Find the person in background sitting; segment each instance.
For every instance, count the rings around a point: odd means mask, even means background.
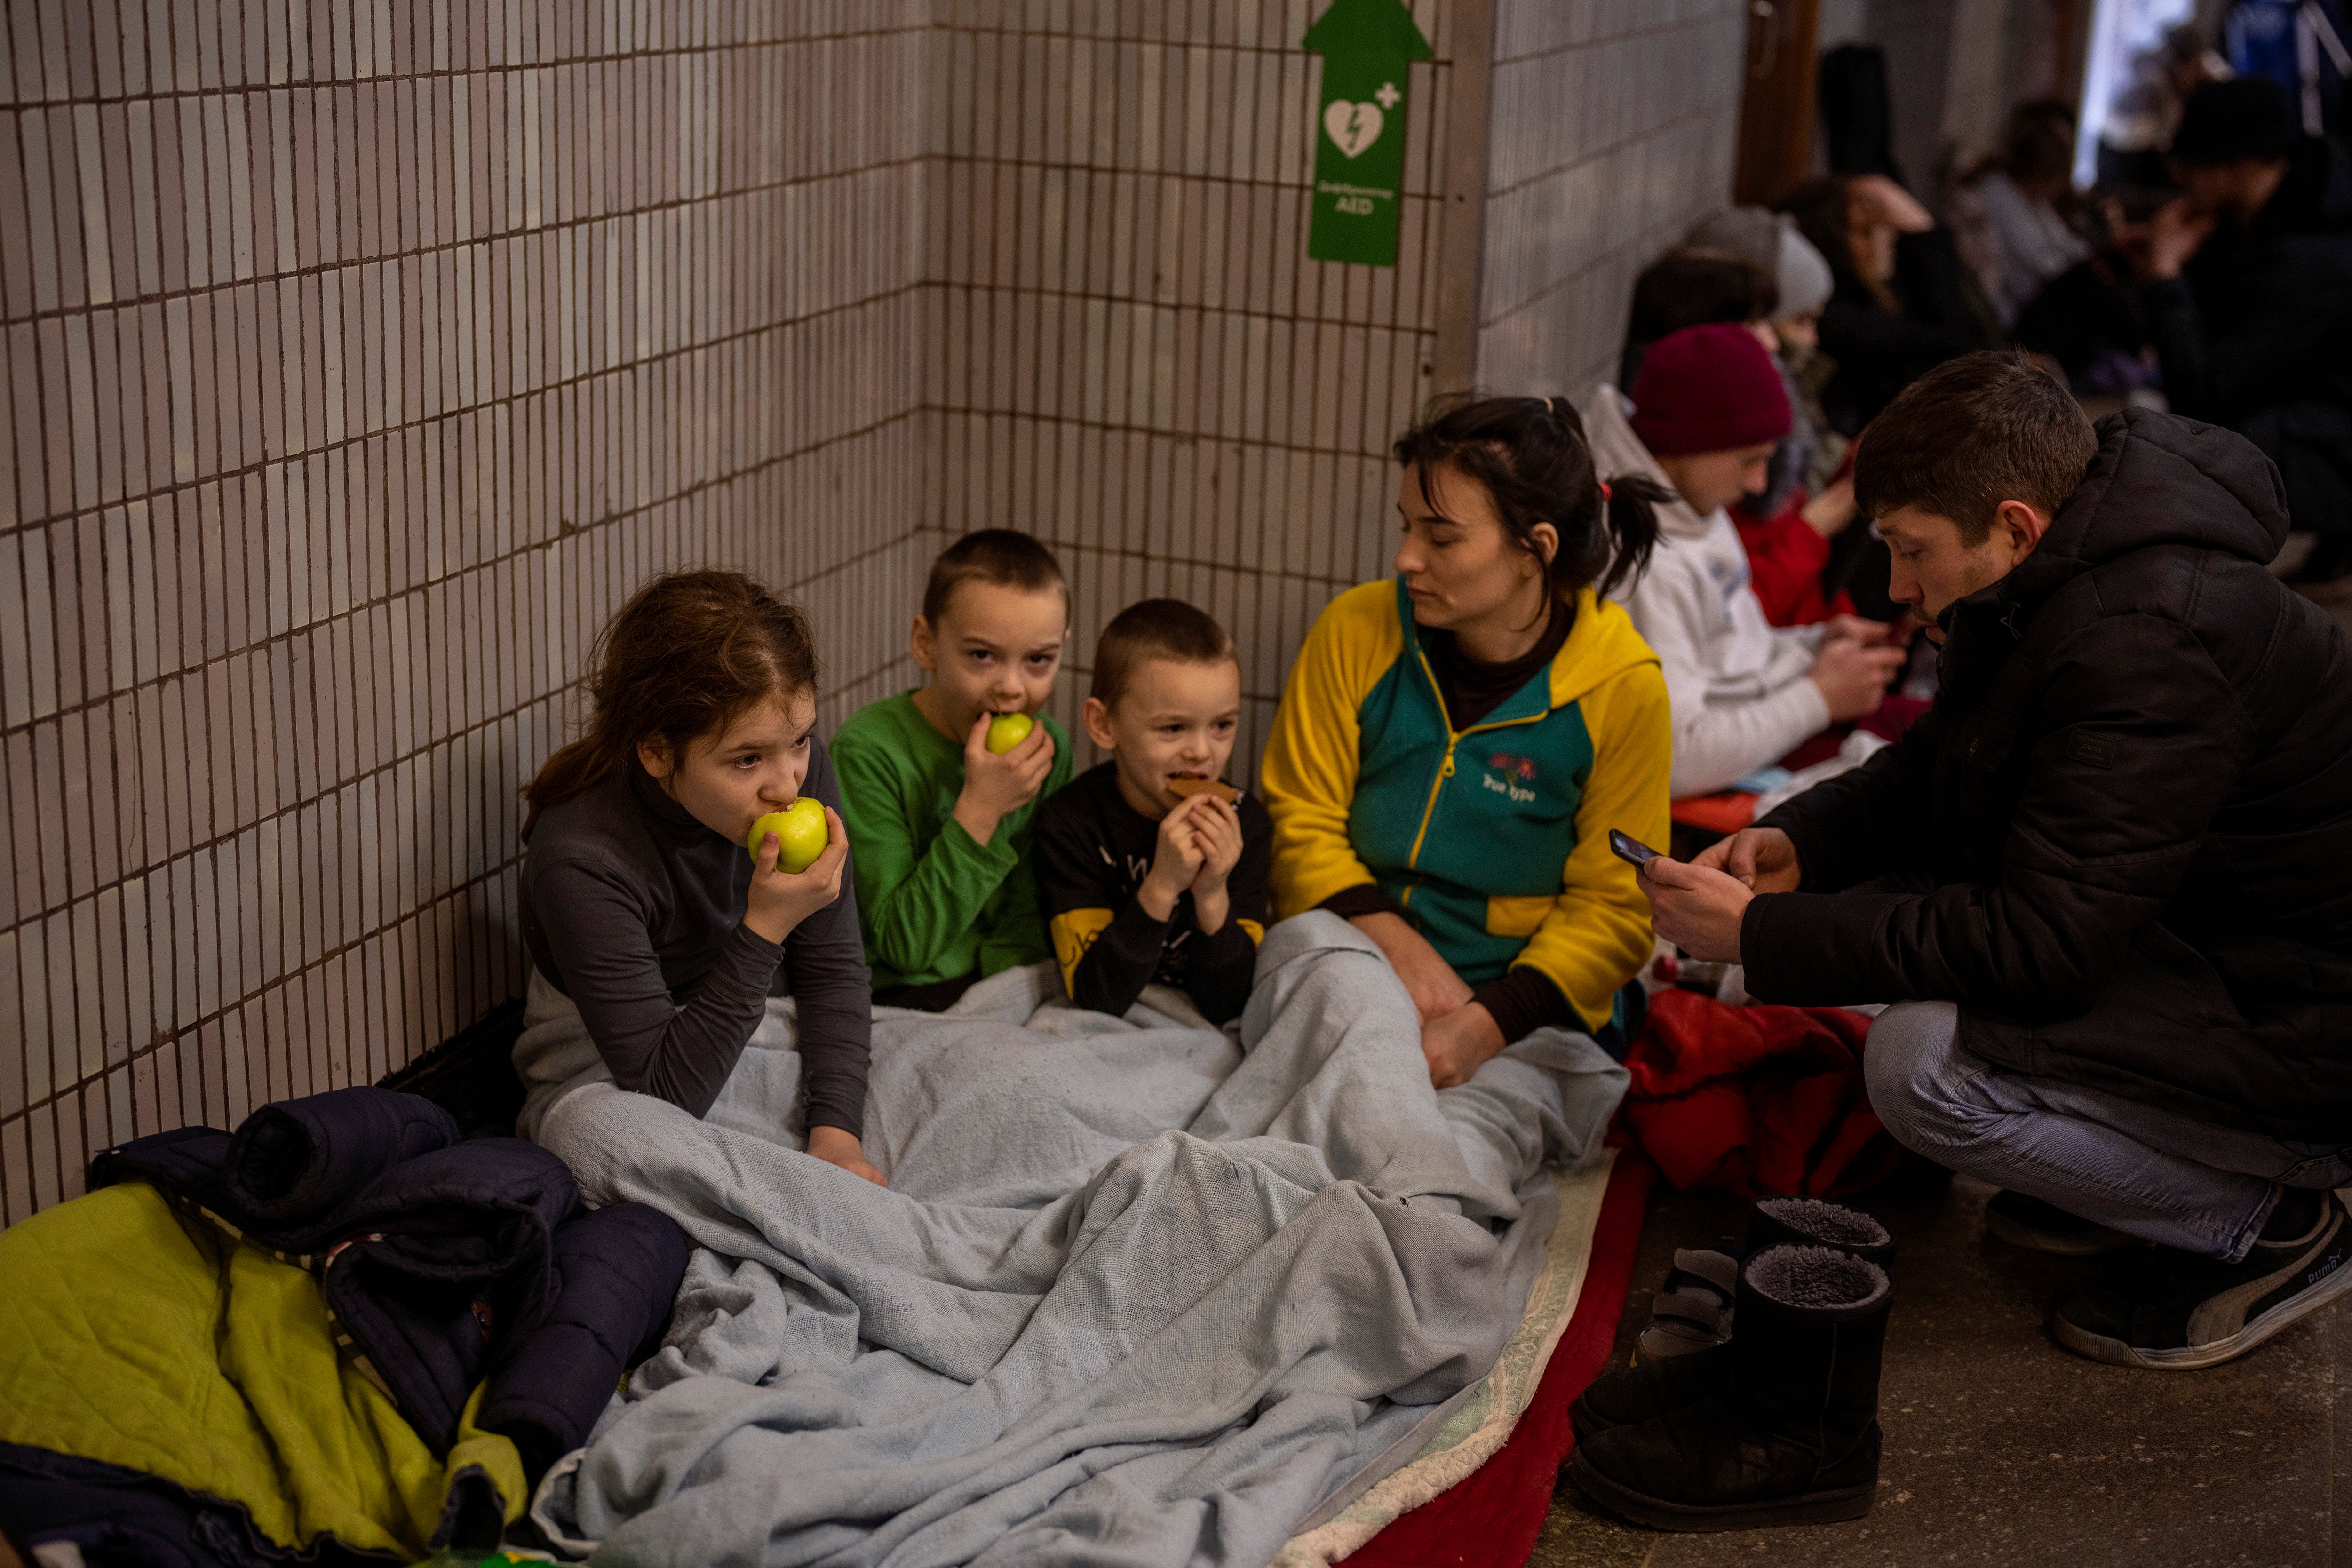
[[[1639,890],[1607,841],[1612,828],[1665,843],[1671,730],[1656,659],[1607,593],[1640,569],[1656,537],[1655,506],[1668,492],[1645,477],[1601,480],[1575,410],[1564,398],[1493,397],[1442,400],[1396,442],[1402,537],[1393,578],[1349,589],[1323,609],[1291,670],[1260,773],[1276,840],[1273,886],[1278,917],[1322,908],[1348,919],[1381,948],[1416,1005],[1433,1082],[1459,1085],[1504,1047],[1547,1026],[1593,1035],[1622,1055],[1617,994],[1654,950]]]
[[[1220,782],[1234,749],[1241,706],[1240,671],[1234,643],[1211,616],[1180,600],[1155,598],[1131,605],[1112,620],[1098,638],[1084,719],[1088,735],[1111,756],[1047,801],[1037,821],[1035,856],[1040,890],[1066,990],[1078,1006],[1121,1016],[1154,981],[1182,990],[1207,1021],[1221,1026],[1240,1015],[1251,991],[1257,944],[1271,919],[1268,886],[1273,828],[1264,805]]]
[[[1752,585],[1768,621],[1775,626],[1810,626],[1853,611],[1850,598],[1825,586],[1832,543],[1855,520],[1850,477],[1843,470],[1849,440],[1828,426],[1818,399],[1818,388],[1834,368],[1818,354],[1818,325],[1833,287],[1829,264],[1787,216],[1755,207],[1731,207],[1713,215],[1691,231],[1690,242],[1713,246],[1773,270],[1779,302],[1765,345],[1774,355],[1790,406],[1791,427],[1772,454],[1762,491],[1742,497],[1727,508],[1751,567]]]
[[[1810,628],[1770,626],[1751,587],[1748,562],[1725,508],[1763,484],[1768,461],[1791,420],[1779,370],[1752,335],[1738,327],[1691,328],[1653,345],[1630,400],[1604,383],[1588,399],[1584,418],[1597,459],[1608,468],[1648,478],[1670,497],[1658,510],[1659,541],[1646,569],[1618,585],[1635,626],[1656,654],[1673,709],[1673,793],[1676,797],[1717,792],[1778,760],[1834,721],[1865,719],[1878,710],[1886,687],[1905,662],[1884,626],[1846,616]]]
[[[988,529],[958,539],[935,562],[909,637],[912,658],[931,678],[925,687],[870,704],[844,722],[835,740],[856,864],[859,908],[877,1004],[943,1011],[979,978],[1048,957],[1029,850],[1037,804],[1068,781],[1072,767],[1068,737],[1042,710],[1054,690],[1069,630],[1069,594],[1053,553],[1029,534]],[[987,744],[993,721],[1008,715],[1036,716],[1027,736],[1001,754]]]
[[[2352,596],[2352,152],[2332,138],[2305,136],[2284,90],[2269,80],[2252,78],[2201,85],[2189,100],[2171,153],[2186,195],[2158,213],[2139,244],[2141,298],[2172,411],[2240,430],[2278,465],[2294,528],[2317,533],[2317,544],[2291,581],[2318,597]]]
[[[599,1079],[667,1100],[699,1118],[718,1098],[755,1032],[770,1026],[769,997],[795,997],[808,1153],[877,1184],[883,1180],[860,1150],[870,1038],[868,983],[832,763],[814,731],[818,669],[810,628],[799,611],[739,574],[703,570],[656,577],[631,597],[602,633],[588,681],[593,709],[586,734],[551,755],[528,786],[520,927],[531,966],[524,1030],[514,1062],[530,1092],[521,1122],[528,1136],[565,1092]],[[828,845],[802,872],[784,871],[775,834],[746,848],[755,821],[805,797],[824,804]],[[584,1026],[595,1058],[579,1059],[568,1017]]]
[[[2025,309],[2055,279],[2091,256],[2091,247],[2071,226],[2065,210],[2073,206],[2072,170],[2076,124],[2071,106],[2057,100],[2036,100],[2019,105],[2010,114],[2001,152],[1979,164],[1952,190],[1945,207],[1956,247],[2004,329],[2013,327]]]

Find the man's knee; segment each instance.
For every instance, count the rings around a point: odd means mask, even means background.
[[[1917,1152],[1932,1154],[1950,1142],[1948,1068],[1958,1043],[1958,1005],[1948,1002],[1911,1002],[1890,1005],[1873,1024],[1864,1051],[1864,1078],[1873,1110],[1898,1141]]]

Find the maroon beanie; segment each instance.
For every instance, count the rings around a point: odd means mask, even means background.
[[[1647,349],[1629,395],[1635,406],[1629,423],[1654,456],[1671,457],[1735,449],[1779,440],[1791,429],[1791,412],[1780,375],[1771,355],[1744,326],[1710,323],[1685,329],[1660,339]]]

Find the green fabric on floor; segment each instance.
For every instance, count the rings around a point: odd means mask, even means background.
[[[0,1233],[0,1438],[133,1468],[246,1507],[265,1536],[300,1549],[328,1532],[348,1547],[424,1557],[457,1479],[471,1468],[488,1476],[512,1522],[528,1500],[521,1461],[512,1442],[473,1426],[478,1386],[446,1461],[437,1460],[384,1394],[339,1354],[320,1285],[310,1273],[179,1214],[155,1188],[131,1182],[53,1207]]]

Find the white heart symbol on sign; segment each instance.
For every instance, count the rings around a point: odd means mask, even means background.
[[[1376,103],[1334,100],[1326,106],[1322,121],[1327,132],[1344,155],[1353,160],[1376,141],[1383,128],[1384,114]]]

